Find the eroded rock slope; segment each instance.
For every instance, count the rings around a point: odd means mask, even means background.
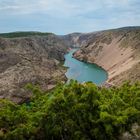
[[[45,90],[51,89],[59,80],[64,81],[66,80],[64,73],[67,71],[61,66],[60,65],[63,60],[64,62],[64,55],[67,51],[67,48],[63,41],[56,36],[52,34],[49,34],[45,36],[17,37],[19,38],[0,38],[0,98],[7,98],[15,102],[19,103],[23,102],[27,100],[31,97],[31,93],[28,93],[24,88],[24,86],[28,83],[32,83],[40,86]]]

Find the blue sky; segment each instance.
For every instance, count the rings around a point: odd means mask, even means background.
[[[0,0],[0,32],[24,31],[33,31],[52,32],[58,34],[65,34],[75,32],[90,32],[94,31],[107,29],[120,27],[127,26],[140,26],[140,0]]]

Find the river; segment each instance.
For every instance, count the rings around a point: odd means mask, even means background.
[[[98,85],[100,85],[106,81],[107,79],[107,72],[103,69],[95,64],[93,64],[82,62],[72,57],[72,54],[78,49],[72,49],[70,52],[65,55],[65,61],[64,66],[68,67],[68,69],[66,73],[66,77],[70,80],[71,79],[77,80],[77,81],[82,83],[83,82],[91,81],[92,82]]]

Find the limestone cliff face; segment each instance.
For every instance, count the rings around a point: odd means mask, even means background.
[[[67,71],[62,67],[61,67],[59,63],[64,60],[64,55],[67,51],[67,48],[63,41],[56,36],[52,34],[45,36],[24,37],[16,38],[7,39],[9,38],[0,38],[0,98],[7,98],[15,102],[19,103],[23,102],[27,100],[31,97],[31,93],[29,93],[23,88],[27,83],[31,83],[36,84],[40,86],[45,90],[47,90],[55,86],[55,85],[58,80],[65,81],[66,79],[64,73]]]
[[[82,41],[80,38],[80,36],[83,34],[79,33],[74,33],[70,34],[61,36],[59,36],[65,43],[66,44],[70,47],[79,47],[81,45],[81,41]]]
[[[140,80],[140,27],[129,27],[127,28],[123,28],[111,30],[102,31],[88,34],[84,34],[79,37],[82,41],[80,41],[81,43],[81,47],[74,55],[74,57],[82,61],[90,62],[91,63],[95,63],[107,70],[109,76],[108,78],[108,82],[117,85],[121,84],[123,81],[128,80],[137,81],[135,80]]]

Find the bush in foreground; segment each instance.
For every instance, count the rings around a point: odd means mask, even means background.
[[[126,83],[122,86],[118,88],[109,88],[111,89],[100,88],[91,83],[80,84],[76,81],[72,81],[67,85],[60,85],[55,88],[52,92],[46,94],[41,92],[39,88],[29,85],[28,87],[34,94],[31,100],[30,104],[17,105],[9,101],[4,100],[0,100],[0,138],[6,140],[24,140],[28,139],[32,140],[36,139],[41,140],[60,140],[112,140],[118,139],[119,135],[126,131],[130,131],[132,124],[136,123],[140,124],[140,83],[132,84]]]

